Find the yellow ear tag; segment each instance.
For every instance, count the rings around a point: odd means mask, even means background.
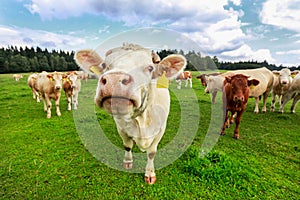
[[[53,81],[53,78],[51,77],[48,79],[51,81]]]
[[[157,79],[157,83],[156,86],[158,88],[168,88],[169,86],[169,79],[165,76],[166,74],[165,70],[162,75]]]
[[[94,73],[99,76],[101,73],[101,72],[98,67],[94,66],[91,66],[90,68],[90,72],[91,71]]]
[[[252,83],[249,87],[252,91],[255,87]]]

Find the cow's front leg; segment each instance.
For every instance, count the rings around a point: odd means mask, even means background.
[[[133,168],[133,158],[132,153],[131,151],[134,143],[132,139],[133,138],[128,137],[127,134],[124,133],[120,131],[119,134],[121,135],[123,142],[123,143],[125,150],[125,154],[123,162],[123,166],[125,169],[129,169]]]
[[[68,107],[67,110],[70,111],[71,109],[71,96],[70,95],[66,95],[68,103]]]
[[[56,112],[57,116],[61,116],[61,114],[59,106],[60,100],[60,96],[55,100]]]
[[[215,104],[216,101],[217,91],[213,91],[215,92],[212,92],[212,104]]]
[[[177,89],[181,89],[181,87],[182,81],[180,80],[176,80],[176,81],[178,85],[177,84]]]
[[[123,162],[123,166],[125,169],[129,169],[133,168],[133,160],[132,151],[131,153],[132,146],[131,148],[127,146],[124,145],[125,150],[125,154]]]
[[[157,151],[155,151],[149,150],[151,151],[147,151],[147,158],[148,156],[147,162],[145,176],[145,180],[147,184],[154,184],[156,181],[156,177],[154,165],[154,159],[156,152]]]
[[[220,135],[225,135],[225,130],[227,125],[228,117],[228,111],[226,110],[223,114],[223,125],[220,132]]]
[[[47,106],[47,118],[51,118],[51,113],[52,105],[51,101],[49,97],[46,97],[45,99]]]
[[[78,93],[76,92],[73,96],[72,98],[73,108],[75,110],[77,110],[78,104]]]
[[[239,139],[240,135],[239,137],[239,126],[240,124],[243,111],[239,111],[241,112],[237,112],[237,116],[235,122],[236,120],[236,126],[234,130],[234,136],[232,136],[236,139]]]
[[[189,79],[190,84],[190,88],[192,88],[192,79]]]

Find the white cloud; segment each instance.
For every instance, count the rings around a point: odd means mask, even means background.
[[[299,16],[300,10],[300,0],[267,0],[263,5],[262,12],[261,10],[260,16],[262,23],[272,25],[290,30],[297,31],[295,32],[300,32],[300,14]]]
[[[85,14],[100,15],[105,16],[108,20],[123,22],[125,26],[133,28],[155,26],[164,27],[172,30],[179,31],[196,42],[206,54],[213,56],[214,54],[224,60],[253,60],[262,61],[266,60],[271,63],[276,61],[272,56],[270,50],[266,49],[253,50],[249,45],[244,43],[249,40],[251,35],[256,38],[259,38],[266,34],[265,24],[260,26],[252,32],[243,32],[241,27],[250,24],[242,24],[238,18],[244,15],[244,11],[237,11],[232,8],[225,10],[224,7],[230,2],[237,6],[242,4],[241,0],[212,0],[208,1],[190,0],[183,0],[179,1],[171,0],[158,0],[146,1],[134,0],[130,1],[116,0],[74,0],[70,1],[52,0],[31,0],[31,3],[26,4],[26,8],[33,14],[38,14],[43,20],[60,19],[65,19],[78,16]],[[299,19],[297,6],[291,5],[299,0],[292,1],[268,0],[263,5],[263,9],[260,16],[263,23],[299,31],[300,33]],[[43,32],[37,31],[42,41],[36,42],[38,37],[34,38],[30,36],[22,42],[24,43],[32,40],[41,45],[43,41],[49,41],[42,44],[62,46],[65,42],[70,47],[80,44],[84,44],[85,40],[69,35],[49,35],[46,39]],[[98,30],[98,33],[104,33],[109,32],[109,25]],[[34,34],[34,31],[29,34]]]
[[[88,12],[92,12],[93,10],[87,2],[86,0],[74,0],[70,1],[54,0],[48,1],[50,0],[31,0],[31,4],[25,4],[25,7],[33,14],[37,14],[44,20],[50,20],[54,18],[63,19],[65,19],[69,17],[73,17],[82,15],[84,13]]]
[[[223,58],[225,60],[235,61],[246,60],[253,60],[257,61],[262,62],[266,60],[267,62],[272,63],[276,62],[276,61],[272,56],[269,49],[259,49],[255,51],[251,49],[251,47],[245,44],[239,48],[232,51],[229,51],[221,53],[221,58]]]
[[[295,50],[283,51],[279,51],[275,53],[278,55],[292,55],[290,54],[296,55],[300,55],[300,49]]]
[[[110,31],[109,30],[110,26],[106,25],[104,27],[98,30],[98,31],[100,34],[103,33],[109,33]]]
[[[20,47],[31,46],[38,46],[43,48],[54,49],[72,50],[77,47],[81,45],[85,44],[85,39],[80,38],[69,35],[59,34],[54,33],[40,30],[35,30],[24,28],[4,26],[0,26],[0,33],[6,32],[0,35],[0,42],[2,47],[6,47],[11,45]]]

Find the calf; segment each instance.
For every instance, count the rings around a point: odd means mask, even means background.
[[[186,59],[180,55],[170,55],[161,60],[157,54],[147,49],[135,44],[124,44],[123,46],[109,50],[106,54],[105,60],[102,60],[98,54],[92,50],[85,50],[77,51],[74,58],[80,67],[100,75],[96,91],[95,102],[98,107],[103,108],[114,117],[118,132],[122,139],[125,150],[125,154],[123,162],[123,166],[127,169],[133,168],[133,159],[131,150],[135,144],[143,151],[147,151],[147,161],[145,173],[145,179],[146,183],[151,184],[155,183],[156,179],[154,164],[154,158],[157,151],[157,146],[161,139],[165,131],[170,107],[170,97],[169,90],[157,84],[157,78],[163,75],[169,79],[174,79],[182,72],[186,65]]]
[[[73,109],[76,110],[78,106],[78,95],[81,88],[81,81],[77,71],[72,71],[74,72],[68,72],[65,77],[63,83],[63,87],[68,103],[68,108],[66,109],[70,110],[72,109],[72,105],[73,105]]]
[[[291,113],[295,113],[295,108],[297,103],[300,99],[300,73],[298,73],[294,78],[291,84],[291,85],[288,90],[284,92],[282,96],[281,103],[279,111],[281,113],[283,113],[284,109],[285,106],[288,101],[293,98],[293,102],[291,108]]]
[[[51,99],[54,99],[56,108],[56,112],[58,116],[61,116],[61,113],[59,107],[61,93],[62,85],[62,79],[63,77],[61,73],[57,72],[50,73],[44,72],[40,74],[39,75],[37,81],[37,87],[40,94],[44,103],[44,111],[47,112],[47,118],[51,118],[51,110],[52,106]]]
[[[182,81],[185,81],[185,87],[189,86],[188,85],[189,82],[190,84],[190,88],[192,88],[192,75],[190,71],[185,71],[181,73],[177,76],[176,81],[178,84],[177,88],[180,89],[181,89]]]
[[[23,78],[23,75],[21,74],[13,74],[13,77],[15,81],[19,81],[20,78]]]
[[[275,76],[274,77],[274,81],[272,91],[272,97],[271,112],[274,112],[276,99],[276,96],[278,96],[278,100],[280,104],[281,102],[282,94],[286,91],[288,90],[291,85],[293,78],[292,80],[292,75],[296,75],[298,72],[299,71],[295,71],[291,72],[290,69],[286,68],[285,68],[278,71],[272,71]]]
[[[31,88],[33,96],[33,99],[37,100],[36,101],[36,102],[40,102],[40,98],[37,86],[37,82],[38,74],[36,73],[32,74],[28,77],[27,83],[28,81],[28,86]]]
[[[242,115],[246,108],[248,100],[249,94],[249,86],[253,85],[255,86],[259,84],[259,80],[253,79],[249,80],[249,76],[246,76],[242,74],[235,74],[237,75],[230,76],[226,76],[224,82],[222,100],[223,98],[223,115],[224,123],[220,134],[224,136],[225,129],[228,125],[228,112],[231,112],[231,116],[232,116],[236,113],[237,115],[235,120],[236,124],[236,126],[234,130],[234,138],[237,139],[240,137],[239,134],[239,126],[241,121]]]

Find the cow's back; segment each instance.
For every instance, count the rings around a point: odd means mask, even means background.
[[[269,70],[267,68],[263,67],[263,68],[254,69],[244,70],[239,70],[227,72],[223,75],[227,74],[232,75],[232,73],[236,74],[240,73],[245,75],[250,76],[250,80],[252,79],[256,79],[260,82],[257,86],[253,87],[250,86],[249,97],[258,97],[266,92],[270,92],[272,88],[274,79],[273,73]]]

